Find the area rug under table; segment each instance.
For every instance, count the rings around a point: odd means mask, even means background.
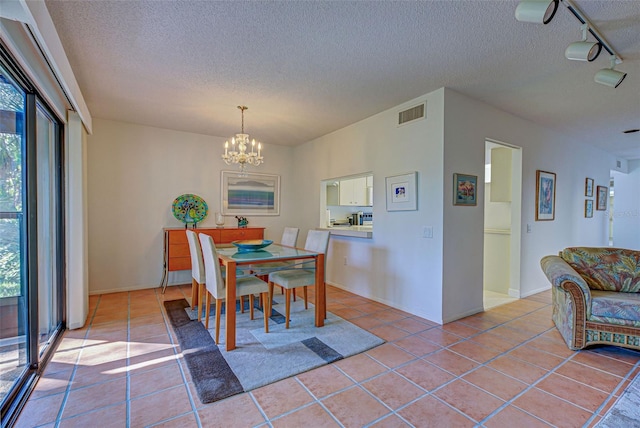
[[[250,320],[248,308],[242,313],[236,313],[236,349],[226,352],[224,343],[225,333],[224,316],[221,317],[220,343],[217,347],[213,338],[215,317],[213,307],[210,316],[210,330],[206,330],[203,323],[196,320],[196,311],[192,311],[185,299],[164,302],[168,317],[180,344],[183,356],[188,367],[200,400],[204,403],[210,403],[239,393],[248,391],[365,351],[381,344],[385,341],[328,311],[324,327],[314,327],[315,309],[311,303],[306,311],[300,298],[291,304],[290,329],[284,329],[284,295],[274,295],[272,312],[269,323],[269,333],[264,332],[263,314],[256,304],[254,320]]]

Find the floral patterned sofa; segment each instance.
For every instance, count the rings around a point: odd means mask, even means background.
[[[597,344],[607,344],[636,349],[640,349],[640,251],[602,247],[570,247],[561,251],[558,256],[553,255],[542,257],[541,264],[542,268],[552,285],[553,313],[553,321],[570,349],[576,350]]]

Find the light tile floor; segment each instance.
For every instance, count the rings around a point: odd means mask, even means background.
[[[510,296],[506,294],[499,293],[485,289],[483,292],[483,297],[484,309],[486,310],[509,303],[513,302],[517,299]]]
[[[84,329],[68,331],[18,420],[18,427],[141,427],[145,426],[182,427],[232,426],[237,427],[398,427],[403,426],[474,427],[567,427],[594,426],[640,370],[640,352],[607,346],[574,353],[565,346],[551,320],[550,292],[542,293],[442,326],[335,288],[328,286],[328,309],[385,339],[387,343],[364,353],[207,406],[200,403],[174,335],[163,312],[162,301],[190,297],[190,286],[169,287],[164,296],[156,289],[91,296],[89,321]]]

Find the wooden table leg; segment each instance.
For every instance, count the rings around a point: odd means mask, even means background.
[[[225,262],[226,270],[226,296],[225,333],[225,340],[226,350],[230,351],[236,348],[236,304],[235,306],[236,298],[236,262],[231,261]]]
[[[315,296],[315,326],[320,327],[324,326],[324,322],[326,315],[326,301],[325,286],[324,263],[324,254],[318,254],[315,259],[315,269],[316,267],[315,280],[316,291]]]

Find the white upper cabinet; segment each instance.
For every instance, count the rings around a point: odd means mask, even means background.
[[[345,206],[365,206],[369,205],[367,199],[367,177],[358,177],[360,178],[349,179],[340,181],[340,205]]]

